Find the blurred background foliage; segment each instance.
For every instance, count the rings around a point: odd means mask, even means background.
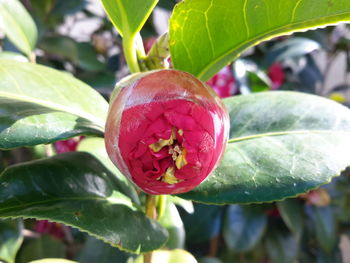
[[[277,263],[308,262],[327,263],[350,262],[350,171],[344,171],[342,175],[323,187],[298,197],[275,203],[263,204],[214,206],[193,203],[169,196],[166,211],[160,221],[171,234],[166,247],[170,249],[180,248],[190,251],[200,263],[241,262]],[[349,25],[340,25],[279,38],[263,43],[247,52],[238,60],[224,68],[207,83],[222,97],[261,91],[292,90],[316,94],[330,98],[348,106],[350,102],[350,29]],[[96,89],[108,99],[116,82],[129,73],[122,52],[122,40],[105,15],[99,1],[77,0],[21,0],[33,18],[39,30],[39,39],[36,51],[37,63],[67,71]],[[65,258],[84,263],[133,262],[135,256],[120,251],[70,227],[45,221],[26,220],[0,221],[0,259],[5,262],[24,263],[43,258]],[[11,164],[44,157],[47,151],[65,152],[75,151],[82,137],[56,143],[53,147],[38,146],[32,149],[26,148],[0,152],[0,171]],[[160,0],[158,6],[141,32],[146,50],[150,49],[156,38],[166,31],[168,18],[176,0]],[[28,59],[0,32],[0,56],[23,61]]]

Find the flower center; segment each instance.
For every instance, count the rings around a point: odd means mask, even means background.
[[[179,144],[176,137],[176,128],[173,126],[171,134],[169,139],[159,139],[158,142],[149,145],[149,147],[152,151],[156,153],[165,147],[168,147],[168,152],[174,162],[174,165],[167,168],[166,172],[157,179],[166,183],[170,184],[174,184],[180,182],[181,180],[175,177],[175,170],[180,169],[186,165],[187,165],[186,154],[186,149]],[[180,129],[177,131],[180,136],[183,136],[183,131],[184,130]]]

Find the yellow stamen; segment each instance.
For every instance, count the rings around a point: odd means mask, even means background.
[[[169,139],[161,139],[157,142],[153,144],[149,145],[153,152],[159,152],[163,147],[172,145],[173,144],[175,139],[176,139],[176,135],[175,128],[173,128],[172,131],[171,135]]]
[[[175,166],[174,168],[174,166],[168,167],[165,173],[157,179],[162,181],[168,184],[175,184],[180,182],[181,180],[175,177],[175,167],[179,169],[180,169],[189,163],[187,162],[186,157],[186,149],[183,147],[181,147],[175,143],[175,145],[173,145],[176,140],[176,129],[172,127],[172,131],[169,139],[159,139],[158,142],[149,145],[150,149],[154,152],[158,152],[164,147],[169,146],[169,150],[168,152],[171,156],[175,163]],[[183,130],[181,129],[177,131],[180,136],[184,135],[183,134]]]
[[[183,132],[184,133],[182,129],[179,129],[178,132],[179,135],[182,136],[183,136]]]
[[[179,149],[181,148],[179,146],[175,146],[174,149],[175,152],[179,154],[177,155],[174,160],[174,153],[173,156],[174,161],[175,159],[175,164],[178,170],[179,169],[180,169],[186,165],[187,165],[186,154],[186,149],[184,148]]]
[[[177,178],[176,178],[174,174],[175,174],[175,168],[173,167],[168,167],[165,173],[162,178],[162,181],[168,184],[175,184],[179,182],[181,181]]]

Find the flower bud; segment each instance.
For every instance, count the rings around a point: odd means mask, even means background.
[[[213,171],[224,152],[229,129],[229,120],[227,112],[222,103],[213,90],[190,74],[175,70],[160,70],[136,74],[117,84],[116,90],[111,102],[106,126],[105,141],[107,151],[110,158],[120,171],[144,191],[150,194],[176,194],[186,192],[192,189],[200,183]]]

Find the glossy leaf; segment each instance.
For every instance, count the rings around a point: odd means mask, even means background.
[[[18,217],[42,219],[63,223],[80,229],[116,247],[136,253],[145,252],[159,248],[164,244],[167,238],[167,233],[158,223],[148,218],[132,201],[123,191],[122,187],[113,180],[111,173],[100,164],[91,154],[75,152],[58,155],[51,158],[35,161],[13,166],[4,171],[0,177],[0,184],[3,188],[0,194],[0,217]]]
[[[258,207],[246,206],[233,205],[228,207],[227,213],[225,218],[223,235],[227,246],[230,250],[237,252],[246,252],[254,248],[261,238],[264,232],[267,225],[267,216],[260,210],[256,208]]]
[[[115,176],[118,183],[122,188],[124,193],[126,193],[135,203],[139,204],[140,202],[134,186],[116,167],[110,160],[106,151],[104,140],[103,138],[86,138],[80,142],[77,149],[79,151],[87,152],[93,155],[97,159]]]
[[[94,90],[82,82],[65,73],[49,68],[29,63],[24,63],[7,60],[1,60],[0,67],[0,148],[6,149],[24,146],[31,146],[69,138],[81,134],[90,134],[99,135],[103,132],[105,120],[108,109],[108,103]]]
[[[23,237],[22,232],[23,228],[23,224],[22,220],[1,220],[0,223],[0,260],[4,260],[8,263],[14,263],[16,255],[23,241]]]
[[[128,38],[132,38],[139,32],[154,8],[158,1],[159,0],[132,0],[134,1],[126,0],[117,0],[119,1],[111,0],[101,0],[105,10],[109,17],[112,22],[120,34]]]
[[[6,35],[16,47],[26,54],[30,55],[35,47],[37,40],[37,36],[38,34],[36,26],[33,20],[29,14],[20,1],[16,0],[0,0],[0,30],[4,30]]]
[[[232,203],[245,203],[274,201],[298,195],[328,182],[335,176],[339,175],[350,163],[350,110],[343,106],[330,100],[315,96],[294,92],[268,92],[234,97],[224,100],[230,114],[231,123],[230,140],[223,158],[218,168],[202,183],[192,191],[182,195],[180,197],[202,202],[219,204]]]
[[[285,200],[277,203],[277,206],[280,213],[285,223],[290,230],[299,238],[301,235],[303,227],[303,219],[304,215],[303,210],[303,204],[297,199],[287,199]]]
[[[310,0],[288,0],[284,1],[276,0],[257,0],[253,1],[243,0],[190,0],[179,3],[175,8],[170,21],[170,49],[174,68],[189,72],[203,80],[207,80],[227,64],[238,57],[243,51],[261,42],[277,36],[288,34],[295,32],[350,20],[350,2],[333,0],[328,1]]]

